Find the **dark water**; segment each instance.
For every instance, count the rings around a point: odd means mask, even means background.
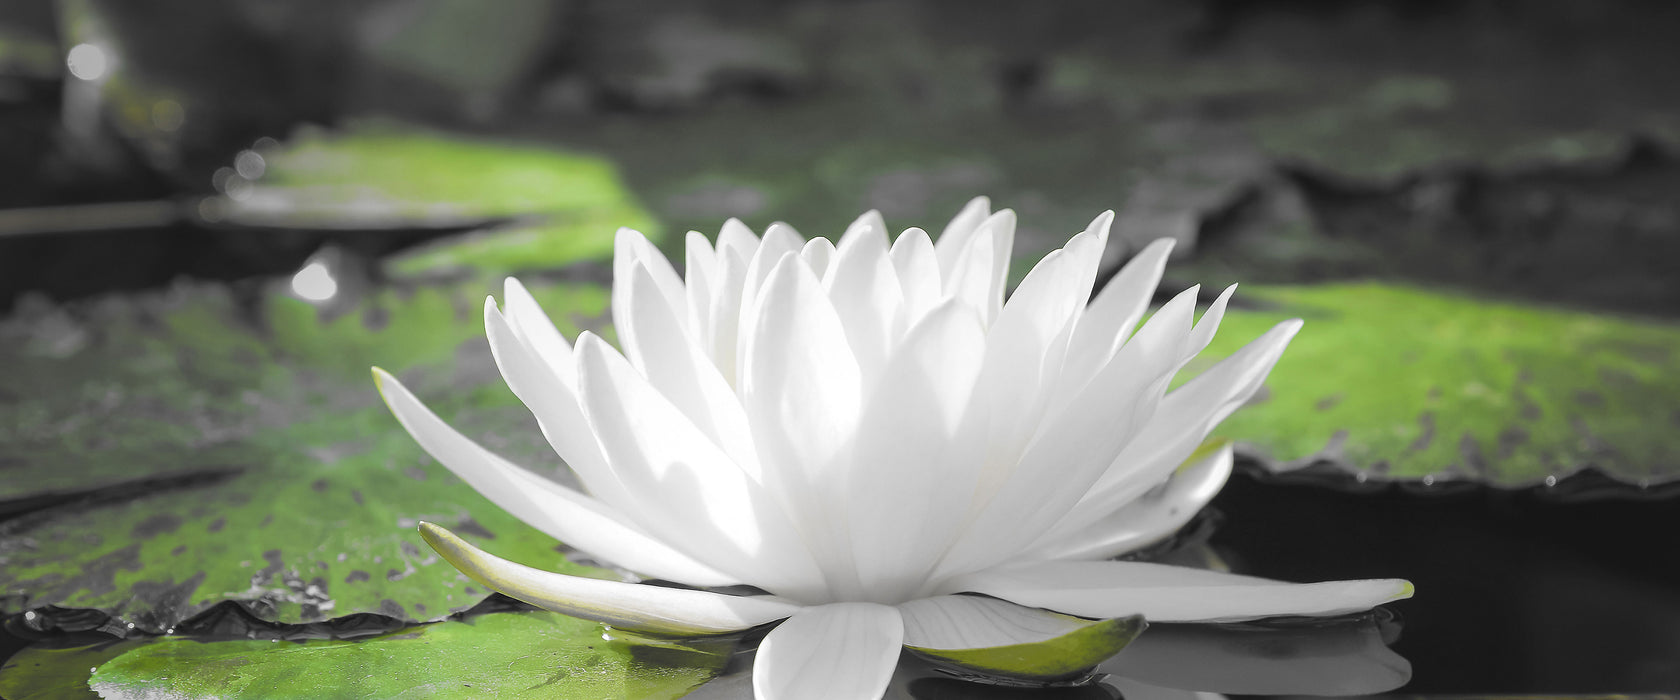
[[[1672,533],[1680,532],[1680,503],[1670,498],[1639,499],[1629,490],[1595,499],[1571,492],[1568,479],[1555,489],[1504,491],[1473,487],[1412,494],[1393,487],[1377,493],[1352,494],[1328,488],[1277,483],[1239,473],[1212,504],[1225,518],[1211,539],[1243,573],[1298,581],[1395,576],[1409,578],[1418,589],[1415,598],[1390,605],[1404,622],[1395,650],[1412,662],[1415,675],[1404,691],[1422,693],[1546,693],[1665,692],[1680,689],[1680,563],[1672,544]]]

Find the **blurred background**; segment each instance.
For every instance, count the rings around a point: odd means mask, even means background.
[[[1399,647],[1417,668],[1415,692],[1635,692],[1680,689],[1680,564],[1671,547],[1680,464],[1680,4],[1660,0],[1133,0],[1128,2],[976,3],[945,0],[13,0],[0,4],[0,337],[8,346],[0,398],[14,425],[0,457],[4,613],[47,604],[126,612],[143,627],[163,629],[226,598],[290,621],[366,611],[431,619],[402,595],[306,594],[312,569],[265,546],[199,555],[182,522],[267,524],[245,479],[301,485],[300,494],[337,493],[312,468],[378,449],[326,431],[262,442],[307,412],[363,410],[365,364],[438,366],[432,390],[495,379],[486,354],[469,347],[476,299],[514,272],[545,285],[603,285],[613,229],[630,224],[680,260],[681,234],[738,217],[757,230],[784,219],[808,236],[836,236],[860,211],[879,208],[892,226],[937,229],[972,195],[1020,213],[1016,276],[1105,208],[1119,211],[1110,271],[1141,243],[1164,235],[1180,240],[1164,291],[1257,285],[1241,312],[1259,328],[1286,312],[1338,344],[1292,351],[1306,358],[1278,369],[1310,390],[1274,397],[1230,433],[1258,444],[1245,452],[1246,469],[1217,504],[1227,524],[1212,540],[1251,572],[1285,578],[1411,577],[1419,607],[1398,606],[1406,623]],[[172,592],[219,561],[268,562],[235,583]],[[138,495],[226,494],[229,516]],[[600,300],[575,302],[569,329],[603,326]],[[418,456],[378,460],[377,469],[443,474]],[[355,556],[408,552],[407,533],[364,546]],[[55,571],[60,566],[119,572],[110,587]],[[151,575],[188,550],[196,563],[168,577]],[[481,506],[428,506],[495,524]],[[281,454],[311,461],[275,482]],[[252,376],[243,367],[268,360],[287,374]],[[323,555],[321,581],[352,581]],[[540,441],[502,440],[507,451],[540,452]],[[139,559],[107,558],[132,536]],[[84,512],[88,503],[119,504],[122,515]]]
[[[1258,282],[1393,274],[1601,308],[1667,313],[1680,303],[1680,277],[1667,273],[1676,248],[1676,170],[1668,151],[1680,132],[1674,36],[1680,11],[1666,2],[1209,0],[1062,3],[1050,8],[1013,3],[515,0],[489,8],[444,0],[393,0],[193,3],[16,0],[0,10],[0,101],[6,181],[0,195],[0,305],[31,289],[59,298],[164,284],[179,275],[226,280],[287,269],[324,242],[345,243],[352,230],[390,229],[351,246],[376,256],[446,229],[471,229],[496,216],[551,213],[552,201],[487,211],[471,202],[433,218],[353,209],[299,172],[264,173],[264,153],[293,148],[315,130],[357,129],[378,118],[595,155],[611,164],[661,229],[713,231],[729,215],[759,227],[781,218],[814,235],[834,232],[867,207],[905,225],[933,226],[976,192],[1022,214],[1025,255],[1049,249],[1100,209],[1119,208],[1124,236],[1182,238],[1181,256]],[[309,198],[318,215],[272,214],[279,195]],[[463,163],[434,161],[466,180]]]

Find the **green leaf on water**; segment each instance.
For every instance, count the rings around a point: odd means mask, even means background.
[[[436,557],[413,530],[419,519],[434,520],[537,566],[591,576],[602,572],[563,561],[552,540],[512,518],[424,456],[383,407],[367,373],[373,363],[393,368],[444,417],[509,457],[562,479],[568,478],[524,409],[501,383],[485,342],[479,313],[487,285],[472,281],[455,287],[424,287],[376,293],[352,312],[327,321],[305,303],[274,294],[250,314],[219,288],[182,289],[165,296],[109,300],[72,315],[62,309],[9,321],[4,329],[17,341],[0,344],[0,360],[13,370],[0,376],[0,390],[19,399],[0,405],[0,441],[9,448],[4,494],[15,500],[67,498],[66,502],[6,523],[0,531],[0,606],[7,612],[47,605],[102,609],[156,632],[224,599],[246,600],[260,616],[297,623],[368,611],[423,621],[472,605],[487,594]],[[569,335],[604,312],[607,292],[597,286],[536,286],[532,289]]]
[[[678,698],[714,676],[728,659],[727,653],[673,645],[655,647],[605,640],[598,624],[549,612],[497,613],[404,629],[378,637],[358,640],[269,641],[265,640],[204,641],[168,636],[143,645],[101,665],[88,684],[107,700],[166,697],[183,699],[368,697]]]
[[[1673,323],[1526,305],[1375,283],[1288,287],[1244,287],[1238,296],[1270,307],[1263,311],[1235,310],[1226,318],[1215,343],[1198,364],[1205,367],[1284,318],[1300,316],[1307,323],[1272,373],[1259,399],[1227,420],[1218,430],[1280,461],[1324,457],[1370,477],[1404,479],[1471,479],[1509,488],[1532,485],[1591,465],[1636,485],[1680,478],[1680,454],[1672,438],[1680,417],[1680,328]]]
[[[651,227],[611,165],[597,159],[386,124],[364,123],[338,133],[308,131],[245,160],[218,202],[234,222],[308,228],[398,228],[520,217],[524,227],[451,239],[406,254],[389,265],[410,278],[357,299],[367,285],[355,286],[323,310],[283,294],[277,282],[253,297],[212,286],[182,286],[165,293],[116,296],[73,305],[25,304],[0,326],[0,440],[1,498],[9,511],[29,513],[0,525],[0,613],[51,605],[102,610],[158,632],[224,599],[243,600],[260,617],[304,623],[363,611],[425,621],[474,604],[487,593],[430,553],[413,528],[422,517],[537,566],[586,576],[606,573],[565,561],[551,540],[490,504],[421,452],[381,404],[367,372],[375,364],[391,369],[447,420],[509,458],[565,481],[569,478],[525,410],[501,382],[483,336],[482,299],[501,292],[500,273],[551,269],[608,257],[617,226]],[[609,294],[598,282],[560,283],[538,274],[525,282],[570,337],[583,327],[599,328]]]
[[[613,232],[623,225],[654,235],[656,224],[624,186],[615,166],[606,161],[533,144],[464,137],[383,122],[360,122],[341,132],[302,130],[284,144],[242,156],[252,179],[230,174],[226,196],[213,199],[213,214],[238,224],[280,228],[377,229],[474,227],[511,219],[519,221],[517,229],[429,246],[393,263],[398,272],[411,272],[445,265],[498,273],[552,267],[580,260],[611,256]]]

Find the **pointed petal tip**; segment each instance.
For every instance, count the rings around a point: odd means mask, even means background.
[[[1177,244],[1177,239],[1169,237],[1162,237],[1154,240],[1145,246],[1143,250],[1139,252],[1138,256],[1153,252],[1159,255],[1166,255],[1170,254]]]
[[[1111,229],[1115,214],[1114,210],[1110,209],[1104,211],[1094,218],[1092,222],[1087,228],[1088,231],[1096,231],[1100,237],[1106,237]]]

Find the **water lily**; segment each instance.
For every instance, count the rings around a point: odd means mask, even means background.
[[[914,227],[891,241],[879,213],[865,213],[833,244],[773,223],[760,239],[738,221],[726,222],[715,244],[696,232],[686,239],[686,280],[641,233],[621,229],[616,242],[611,312],[622,352],[588,331],[569,344],[519,282],[508,280],[502,306],[486,300],[487,336],[503,376],[585,488],[579,491],[510,463],[448,427],[388,373],[374,371],[390,409],[424,449],[499,506],[576,549],[673,586],[590,579],[537,570],[483,552],[436,525],[421,524],[422,536],[453,565],[491,588],[546,608],[656,635],[721,634],[774,623],[757,652],[752,683],[758,698],[879,698],[903,648],[952,663],[1036,678],[1066,677],[1119,650],[1148,622],[1232,621],[1282,615],[1330,615],[1362,610],[1412,594],[1402,579],[1299,584],[1113,558],[1169,537],[1217,492],[1232,469],[1229,444],[1203,444],[1211,429],[1254,394],[1302,322],[1286,321],[1170,393],[1169,381],[1211,341],[1234,288],[1226,290],[1194,321],[1198,289],[1185,290],[1141,323],[1172,246],[1166,239],[1145,247],[1091,300],[1113,214],[1108,212],[1036,265],[1004,303],[1016,216],[977,197],[934,239]],[[1034,644],[1059,644],[1057,655],[1022,653]]]

